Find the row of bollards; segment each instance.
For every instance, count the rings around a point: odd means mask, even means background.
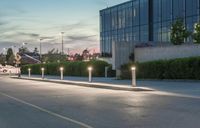
[[[135,87],[136,87],[136,67],[132,67],[131,69],[132,73],[132,86]],[[93,68],[92,67],[88,67],[88,82],[92,82],[92,72]],[[63,73],[64,69],[63,67],[60,67],[60,80],[63,80],[64,78],[64,71]],[[41,74],[43,76],[41,76],[43,80],[45,78],[44,75],[45,68],[41,68]],[[30,79],[31,75],[31,70],[29,67],[28,72],[28,76]],[[108,68],[106,66],[105,77],[107,77],[107,72]]]

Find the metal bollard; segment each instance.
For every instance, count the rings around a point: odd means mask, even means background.
[[[92,82],[92,67],[88,67],[89,75],[89,82]]]
[[[135,87],[136,87],[136,67],[132,67],[131,69],[132,73],[132,86]]]
[[[60,79],[63,80],[63,72],[64,68],[62,67],[60,67]]]

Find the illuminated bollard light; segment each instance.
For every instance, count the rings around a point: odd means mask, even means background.
[[[132,73],[132,86],[135,87],[136,87],[136,67],[132,67],[131,69]]]
[[[41,67],[42,75],[42,79],[44,79],[44,70],[46,69],[42,68]]]
[[[92,67],[88,67],[89,77],[89,82],[92,82]]]
[[[30,79],[31,75],[31,69],[29,67],[28,72],[28,76]]]
[[[62,67],[60,67],[60,79],[63,80],[63,74],[64,68]]]

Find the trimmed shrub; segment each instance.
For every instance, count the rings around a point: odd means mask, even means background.
[[[137,73],[137,78],[144,79],[193,79],[200,80],[200,57],[193,57],[189,58],[185,58],[169,60],[163,60],[155,61],[140,63],[135,63],[137,64],[131,63],[124,65],[121,67],[122,71],[122,78],[125,79],[130,79],[131,77],[131,73],[130,68],[132,65],[136,65],[137,69],[136,71]]]
[[[31,73],[35,75],[37,75],[41,74],[41,68],[44,67],[45,69],[45,74],[50,75],[59,75],[60,73],[60,67],[64,67],[64,75],[67,76],[88,76],[88,67],[91,66],[93,67],[93,76],[99,77],[103,77],[105,74],[105,67],[108,66],[109,66],[108,74],[110,77],[114,76],[114,72],[111,67],[107,62],[101,61],[90,61],[88,62],[78,61],[76,62],[72,62],[54,63],[40,64],[26,65],[21,67],[22,72],[23,74],[27,74],[28,72],[28,68],[31,68]]]

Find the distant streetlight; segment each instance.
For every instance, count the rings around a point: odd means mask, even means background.
[[[61,78],[59,79],[63,80],[63,74],[64,68],[62,67],[60,67],[60,72]]]
[[[44,39],[40,38],[40,61],[42,61],[42,40]]]
[[[92,72],[93,68],[92,67],[88,67],[89,75],[89,82],[92,82]]]
[[[12,46],[13,52],[15,55],[15,50],[16,46],[14,45]]]
[[[22,46],[28,45],[27,44],[29,43],[24,43],[23,41]]]
[[[64,55],[64,42],[63,38],[64,32],[61,32],[62,40],[62,48],[61,55]]]
[[[3,53],[8,54],[6,53],[8,49],[9,48],[3,48]]]
[[[132,66],[134,67],[131,67],[132,75],[132,86],[135,87],[136,87],[136,67]]]

